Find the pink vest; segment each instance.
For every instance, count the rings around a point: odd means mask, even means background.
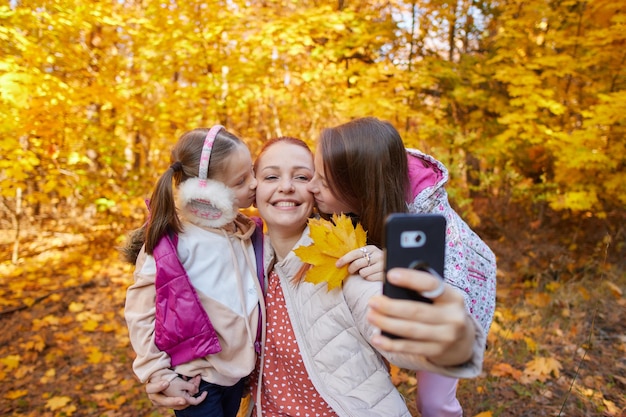
[[[171,239],[166,234],[158,243],[153,252],[156,268],[155,287],[156,291],[155,310],[155,345],[170,356],[172,367],[186,362],[220,352],[221,348],[216,332],[184,268],[177,255],[176,248],[178,238],[174,234]],[[252,239],[257,265],[257,275],[262,289],[264,289],[263,256],[263,230],[262,221],[258,218],[253,218],[256,226]],[[262,323],[259,319],[255,346],[256,352],[260,353]]]
[[[156,291],[155,310],[155,342],[158,348],[170,355],[172,367],[186,362],[220,352],[221,348],[216,332],[187,274],[176,253],[177,235],[173,236],[174,243],[167,235],[162,237],[153,252],[156,265],[156,274],[155,285]]]

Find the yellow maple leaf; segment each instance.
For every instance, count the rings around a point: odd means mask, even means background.
[[[69,403],[71,402],[71,398],[66,396],[55,396],[47,400],[46,404],[46,408],[48,408],[53,411],[58,410],[64,407]]]
[[[491,370],[490,374],[497,377],[506,377],[510,376],[517,381],[522,375],[522,371],[516,369],[508,363],[498,363],[493,366]]]
[[[101,363],[104,355],[103,354],[98,348],[92,348],[90,353],[89,354],[88,358],[88,362],[93,364],[97,364]]]
[[[535,381],[539,381],[544,382],[552,376],[558,378],[562,367],[561,363],[556,359],[549,357],[546,358],[542,357],[538,357],[526,363],[526,367],[522,378],[520,378],[520,382],[525,383],[531,383]]]
[[[87,331],[88,332],[92,332],[97,328],[99,324],[98,321],[92,320],[93,319],[83,322],[82,326],[83,330]]]
[[[56,370],[54,369],[48,369],[45,373],[39,380],[40,383],[43,384],[49,383],[55,380],[56,378]]]
[[[10,400],[14,400],[22,397],[28,395],[28,390],[12,390],[5,394],[4,397],[5,398]]]
[[[304,262],[313,266],[305,274],[305,281],[316,284],[324,282],[328,282],[328,290],[341,286],[344,279],[349,276],[348,264],[338,269],[335,265],[335,261],[350,251],[366,245],[366,233],[360,224],[354,226],[351,219],[344,214],[338,215],[334,214],[331,221],[322,219],[309,219],[309,235],[313,241],[312,245],[299,247],[293,250],[297,256]]]
[[[9,372],[15,369],[19,366],[20,362],[20,356],[18,355],[9,355],[3,358],[0,358],[0,364],[1,364],[8,368]]]

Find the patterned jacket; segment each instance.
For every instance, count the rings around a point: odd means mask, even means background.
[[[434,213],[443,215],[447,220],[446,241],[446,250],[444,272],[446,281],[463,292],[467,310],[480,324],[486,335],[489,330],[495,309],[496,289],[496,259],[494,254],[481,238],[466,224],[450,205],[447,193],[444,187],[449,178],[447,169],[440,161],[415,149],[407,149],[412,200],[408,204],[409,212],[414,213]]]

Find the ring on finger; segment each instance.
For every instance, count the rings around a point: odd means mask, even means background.
[[[425,291],[421,292],[422,296],[432,300],[440,296],[444,293],[445,289],[445,282],[441,280],[439,285],[436,289],[429,291]]]
[[[370,259],[371,254],[369,252],[366,247],[361,247],[360,249],[363,253],[363,257],[366,259],[368,268],[371,264],[371,257]]]

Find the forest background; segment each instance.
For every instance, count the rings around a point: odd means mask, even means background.
[[[162,416],[170,412],[153,408],[131,370],[132,355],[123,318],[125,289],[132,281],[132,266],[121,263],[116,251],[129,230],[142,224],[146,214],[144,202],[157,178],[169,164],[169,149],[183,130],[220,123],[244,138],[254,154],[267,138],[283,135],[299,136],[313,147],[320,130],[365,115],[392,121],[408,146],[419,148],[443,161],[452,172],[448,188],[454,205],[498,254],[498,304],[481,377],[460,383],[459,396],[467,416],[624,416],[626,407],[625,221],[626,189],[626,5],[614,0],[566,0],[292,1],[288,0],[160,1],[11,0],[0,6],[0,287],[0,414],[9,416]],[[392,376],[414,411],[415,375],[393,367]]]

